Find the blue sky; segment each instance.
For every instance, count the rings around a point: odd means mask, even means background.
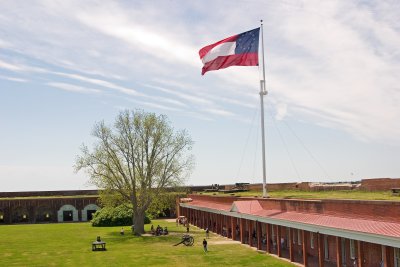
[[[140,109],[167,115],[175,129],[187,129],[195,142],[193,152],[197,165],[185,182],[190,185],[203,185],[215,183],[262,182],[259,98],[259,69],[255,67],[235,67],[200,75],[202,64],[198,56],[198,49],[224,38],[258,27],[260,18],[264,20],[264,34],[267,89],[269,93],[265,100],[267,176],[267,182],[342,181],[378,177],[400,177],[399,151],[400,147],[400,88],[399,84],[400,62],[400,5],[397,1],[276,1],[193,1],[29,1],[0,1],[0,191],[88,189],[86,173],[73,173],[73,166],[81,144],[92,145],[91,130],[95,122],[103,120],[110,124],[121,109]]]

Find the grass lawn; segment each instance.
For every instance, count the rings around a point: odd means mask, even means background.
[[[391,191],[377,191],[371,192],[367,191],[355,190],[315,191],[291,190],[284,190],[280,191],[269,191],[268,194],[271,198],[304,199],[344,199],[367,200],[379,200],[400,201],[400,196],[392,196]],[[262,197],[262,191],[250,191],[246,192],[235,193],[235,196],[253,196]],[[229,194],[219,193],[203,193],[201,194],[225,196],[229,196]]]
[[[202,246],[202,241],[204,237],[204,231],[192,226],[190,232],[195,238],[195,244],[191,248],[183,245],[172,246],[181,240],[182,233],[186,230],[181,226],[177,227],[175,223],[162,220],[155,220],[151,223],[156,227],[159,223],[162,227],[168,226],[171,235],[158,237],[150,236],[136,237],[131,234],[129,227],[125,227],[125,236],[119,235],[120,227],[92,227],[90,223],[31,224],[23,225],[0,225],[0,266],[214,266],[295,266],[290,263],[257,252],[253,249],[235,242],[220,242],[230,240],[210,233],[208,254],[204,253]],[[91,243],[98,236],[107,243],[107,251],[91,251]],[[146,230],[150,231],[150,225],[146,225]]]

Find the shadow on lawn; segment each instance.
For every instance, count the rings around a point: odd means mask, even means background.
[[[114,243],[136,242],[141,242],[145,244],[153,243],[157,242],[158,243],[169,243],[173,244],[178,243],[181,239],[182,234],[178,232],[178,233],[173,232],[168,235],[164,236],[136,236],[131,233],[127,233],[123,235],[122,235],[118,232],[106,232],[102,238],[102,239],[107,242],[108,241]]]

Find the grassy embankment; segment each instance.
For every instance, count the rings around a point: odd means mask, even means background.
[[[248,247],[218,236],[213,234],[209,240],[209,253],[204,253],[201,243],[204,237],[204,231],[191,226],[191,233],[195,238],[195,244],[191,247],[180,245],[176,247],[172,245],[181,241],[182,234],[185,230],[182,226],[176,227],[175,223],[162,220],[155,220],[151,223],[155,225],[167,226],[172,234],[159,237],[150,236],[136,237],[129,232],[129,227],[125,227],[125,236],[119,235],[120,227],[93,227],[88,223],[33,224],[29,225],[0,225],[0,266],[214,266],[293,266],[292,264],[258,252]],[[91,242],[95,240],[97,236],[101,236],[102,240],[107,242],[107,251],[91,252]],[[146,225],[146,230],[149,231],[150,225]]]

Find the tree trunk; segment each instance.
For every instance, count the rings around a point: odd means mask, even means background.
[[[144,221],[145,213],[143,212],[138,212],[133,215],[134,216],[133,220],[134,224],[134,234],[140,236],[140,235],[145,233],[144,228]]]

